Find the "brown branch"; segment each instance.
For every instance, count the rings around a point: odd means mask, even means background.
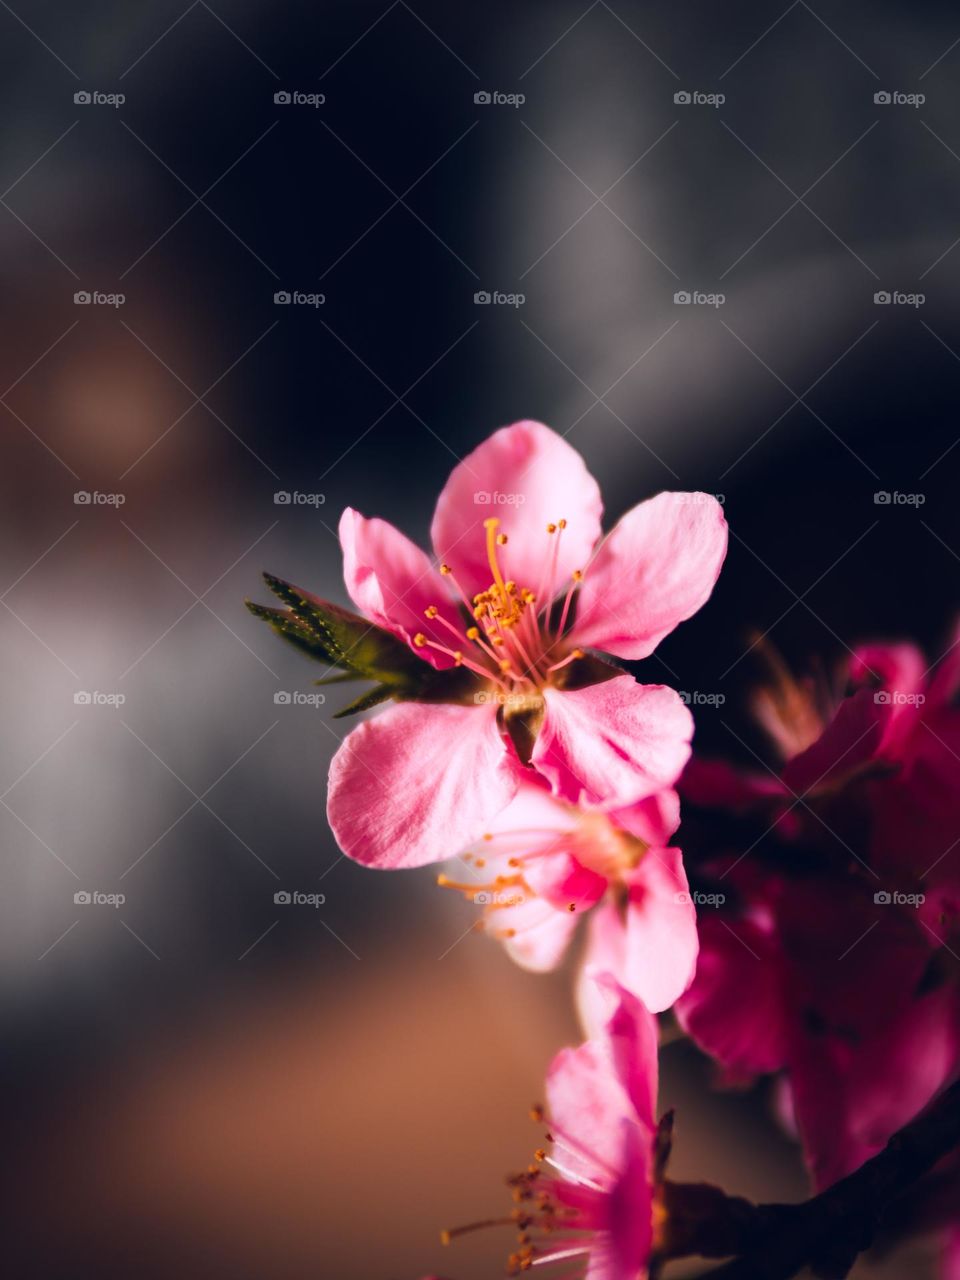
[[[789,1280],[806,1266],[825,1280],[844,1280],[859,1254],[871,1245],[888,1209],[951,1151],[960,1146],[960,1081],[944,1092],[930,1107],[891,1138],[885,1149],[851,1174],[808,1201],[793,1205],[755,1205],[706,1185],[663,1183],[663,1198],[668,1222],[661,1259],[688,1255],[733,1258],[710,1273],[711,1280]]]

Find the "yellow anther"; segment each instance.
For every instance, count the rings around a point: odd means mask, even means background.
[[[424,615],[429,619],[436,618],[439,612],[438,607],[432,604],[424,610]]]
[[[567,526],[567,522],[565,518],[561,518],[558,523],[559,528],[562,530]]]
[[[548,523],[546,527],[546,531],[550,534],[555,533],[557,529],[557,525],[553,523]]]
[[[478,640],[480,636],[480,630],[476,627],[471,627],[466,630],[466,637],[472,641]]]
[[[511,663],[507,660],[502,660],[499,664],[500,670],[504,673],[508,673],[511,668]]]
[[[579,582],[583,579],[583,572],[578,569],[573,572],[573,577],[574,581]]]
[[[439,572],[443,575],[448,575],[452,572],[450,566],[445,563],[440,564]]]
[[[416,647],[424,647],[427,643],[427,637],[422,633],[417,633],[413,638],[413,642]]]
[[[455,665],[460,666],[463,661],[463,655],[461,651],[455,651],[453,655],[455,663]]]
[[[496,540],[498,545],[502,546],[508,544],[508,535],[502,533],[498,534]]]

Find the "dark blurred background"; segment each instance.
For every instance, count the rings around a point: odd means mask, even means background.
[[[508,1242],[490,1234],[443,1253],[437,1228],[502,1209],[501,1175],[524,1162],[540,1136],[524,1118],[554,1049],[577,1038],[565,976],[526,976],[470,929],[471,908],[435,891],[431,872],[377,876],[341,860],[324,821],[326,764],[347,727],[323,707],[274,701],[277,693],[310,692],[315,672],[242,609],[263,568],[343,600],[336,522],[348,503],[425,539],[434,499],[452,465],[499,424],[534,416],[564,432],[602,483],[609,519],[664,487],[722,493],[734,538],[716,595],[638,673],[727,701],[698,708],[699,746],[738,756],[761,743],[745,713],[751,628],[766,632],[792,661],[837,660],[861,638],[916,635],[937,657],[956,607],[960,544],[956,493],[960,351],[960,17],[949,3],[550,3],[333,2],[0,0],[0,309],[2,739],[0,743],[0,1068],[6,1261],[17,1276],[404,1279],[435,1269],[469,1280],[498,1273]],[[708,1067],[679,1043],[664,1050],[663,1103],[680,1105],[676,1172],[762,1197],[804,1195],[800,1157],[774,1123],[769,1093],[712,1094]],[[927,1275],[919,1255],[857,1275]],[[277,891],[324,894],[322,908],[275,904]],[[675,302],[679,291],[725,296],[721,305]],[[480,291],[524,298],[477,304]],[[74,898],[122,893],[122,905]],[[278,305],[278,291],[318,297]],[[320,496],[277,504],[275,492]]]

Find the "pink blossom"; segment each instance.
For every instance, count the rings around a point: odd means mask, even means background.
[[[590,1280],[644,1280],[655,1241],[655,1219],[659,1217],[656,1158],[657,1024],[654,1015],[606,974],[593,978],[606,1013],[598,1037],[575,1048],[563,1049],[553,1060],[546,1081],[548,1136],[546,1146],[536,1153],[536,1162],[511,1180],[517,1207],[503,1222],[518,1228],[518,1244],[508,1261],[508,1275],[537,1268],[565,1264],[564,1275],[577,1274],[584,1263]],[[494,1223],[477,1223],[444,1234],[448,1238]],[[543,1112],[535,1108],[534,1119],[543,1119]]]
[[[632,805],[673,784],[689,755],[692,719],[677,693],[661,685],[642,685],[616,667],[588,655],[589,648],[630,660],[648,656],[664,636],[708,600],[726,550],[726,526],[719,503],[705,494],[661,494],[631,509],[600,544],[600,491],[577,452],[546,426],[525,420],[495,432],[454,469],[437,502],[431,533],[439,567],[390,524],[345,510],[340,526],[347,591],[365,617],[405,641],[423,661],[441,669],[458,666],[477,677],[469,702],[403,702],[359,726],[346,740],[331,765],[328,816],[342,849],[359,862],[383,868],[415,867],[450,855],[508,805],[531,772],[546,780],[555,795],[573,803],[607,807]]]
[[[760,700],[766,726],[785,757],[779,777],[740,774],[726,766],[693,764],[681,788],[689,801],[735,814],[739,833],[720,846],[721,814],[711,823],[713,865],[703,869],[726,889],[732,910],[701,919],[697,977],[676,1008],[680,1021],[735,1081],[772,1071],[784,1071],[790,1108],[817,1185],[829,1185],[874,1154],[956,1076],[960,1063],[960,850],[956,800],[960,777],[960,713],[954,704],[960,661],[956,644],[933,672],[914,646],[870,646],[857,652],[844,673],[851,694],[833,700],[779,672],[777,685]],[[742,823],[753,814],[756,836]]]
[[[679,823],[679,799],[674,791],[665,791],[622,809],[606,812],[579,808],[553,796],[546,784],[527,781],[480,839],[460,855],[468,873],[456,879],[443,875],[438,880],[484,908],[484,926],[523,967],[540,972],[558,965],[583,914],[589,913],[588,939],[584,964],[607,971],[656,1013],[669,1007],[691,981],[697,956],[696,916],[679,849],[669,847],[669,840]],[[586,1017],[595,984],[581,983],[580,1000]]]

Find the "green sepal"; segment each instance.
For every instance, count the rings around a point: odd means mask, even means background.
[[[335,675],[322,677],[316,684],[340,683],[364,678],[376,682],[374,688],[361,695],[335,715],[342,716],[360,713],[391,698],[401,701],[466,704],[476,700],[478,692],[486,688],[488,683],[466,668],[456,667],[439,671],[416,655],[407,644],[388,631],[338,605],[320,599],[266,572],[263,579],[285,607],[277,608],[246,601],[249,611],[269,624],[286,641],[310,657],[340,671]]]

